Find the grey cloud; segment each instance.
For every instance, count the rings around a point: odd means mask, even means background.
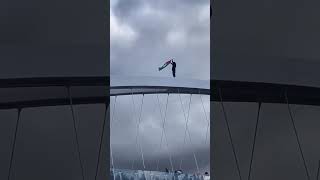
[[[116,17],[122,22],[131,26],[138,33],[138,38],[133,44],[132,48],[125,48],[111,44],[111,62],[112,64],[111,73],[150,76],[163,76],[163,75],[154,70],[164,61],[169,58],[175,58],[178,64],[177,71],[180,73],[176,76],[208,79],[209,75],[209,67],[205,65],[209,63],[210,54],[209,49],[209,21],[200,23],[196,16],[200,9],[196,7],[206,5],[209,7],[209,1],[192,1],[180,4],[174,11],[162,6],[166,5],[175,6],[175,2],[147,2],[141,1],[133,6],[125,3],[127,1],[119,1],[119,2],[114,9]],[[181,47],[177,46],[170,46],[166,41],[169,32],[172,31],[179,30],[179,27],[186,32],[186,40]],[[145,4],[150,4],[151,8],[164,14],[162,18],[153,17],[153,14],[142,16],[142,12],[138,10],[143,8]],[[118,11],[122,12],[121,6],[129,6],[132,8],[132,13],[129,17],[116,12]],[[199,39],[199,36],[206,40],[199,44],[195,43],[192,39]],[[187,6],[187,4],[191,2],[198,5],[198,6]],[[195,65],[200,68],[194,68]],[[209,8],[208,9],[208,18],[209,16]],[[202,69],[201,73],[198,69]]]
[[[129,26],[137,33],[137,39],[131,43],[129,48],[119,44],[111,43],[111,76],[118,75],[135,77],[139,76],[154,77],[171,77],[171,67],[159,72],[157,68],[170,58],[174,58],[177,63],[177,78],[190,79],[209,79],[209,61],[210,57],[209,46],[209,20],[202,21],[198,17],[202,7],[208,6],[207,14],[209,18],[209,1],[148,1],[144,0],[134,1],[127,1],[121,0],[113,3],[112,11],[119,22]],[[184,149],[182,149],[184,138],[184,134],[185,122],[179,99],[177,95],[170,95],[168,106],[166,129],[166,133],[168,137],[169,153],[173,155],[175,169],[179,168],[179,160],[181,156],[186,159],[182,168],[188,172],[196,172],[193,156],[194,151],[198,158],[201,171],[209,171],[209,136],[208,139],[208,144],[204,145],[207,123],[204,116],[200,100],[198,96],[194,94],[190,117],[189,127],[192,138],[192,144],[190,144],[188,138]],[[132,107],[131,96],[127,97],[118,97],[120,104],[117,109],[117,114],[118,124],[115,123],[111,131],[111,139],[113,145],[117,168],[131,168],[131,159],[140,160],[140,153],[135,145],[136,124],[132,117]],[[161,122],[159,108],[157,107],[155,95],[146,95],[142,115],[141,130],[140,137],[148,169],[156,170],[156,160],[160,160],[160,167],[163,171],[165,167],[170,168],[170,165],[165,144],[163,141],[163,149],[159,152],[160,139],[161,135]],[[182,43],[170,44],[166,41],[170,32],[178,32],[172,36],[175,37],[182,35],[181,31],[185,33]],[[162,106],[162,112],[165,108],[166,95],[159,95]],[[134,96],[135,98],[137,113],[141,102],[141,96]],[[203,96],[207,111],[209,114],[209,96]],[[188,95],[182,95],[182,100],[187,109],[188,99]],[[140,161],[136,168],[143,168]]]
[[[161,9],[163,11],[168,12],[168,14],[174,14],[175,12],[184,13],[185,11],[192,10],[192,6],[194,8],[195,6],[203,4],[209,4],[209,0],[179,0],[173,1],[167,0],[159,1],[151,0],[153,1],[143,0],[137,0],[139,1],[131,0],[119,0],[115,7],[116,14],[117,12],[119,16],[129,17],[129,15],[133,15],[133,17],[136,13],[140,13],[136,10],[140,7],[147,4],[152,6],[157,9]]]
[[[157,160],[160,160],[161,171],[166,167],[170,167],[167,151],[172,155],[175,169],[179,168],[180,158],[186,159],[183,164],[184,171],[191,172],[196,171],[195,164],[193,157],[193,152],[195,152],[198,160],[201,171],[209,171],[208,167],[209,161],[209,151],[210,133],[208,136],[207,145],[204,144],[207,124],[199,97],[195,94],[192,100],[189,122],[189,127],[192,143],[191,145],[188,136],[183,150],[184,139],[185,120],[183,114],[178,95],[170,95],[168,105],[166,123],[166,133],[168,140],[168,148],[165,140],[165,136],[163,137],[162,150],[159,149],[162,126],[162,122],[156,97],[155,95],[145,95],[141,118],[139,139],[141,143],[148,169],[156,170]],[[135,101],[136,109],[136,118],[133,117],[131,96],[121,96],[117,97],[116,112],[111,130],[111,141],[113,150],[115,167],[120,168],[131,168],[131,164],[132,160],[136,160],[142,163],[140,151],[136,143],[137,123],[140,109],[141,97],[134,95],[133,97]],[[159,95],[161,105],[162,113],[164,113],[165,107],[166,95]],[[181,95],[184,108],[188,108],[189,95]],[[204,95],[203,99],[207,114],[209,104],[208,97]],[[112,107],[111,113],[111,118],[114,111]],[[114,99],[112,97],[112,106],[113,108]],[[140,166],[135,166],[135,168],[144,168]]]

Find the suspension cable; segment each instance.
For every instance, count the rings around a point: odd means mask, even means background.
[[[115,180],[116,178],[115,179],[114,165],[113,154],[112,149],[112,145],[110,142],[110,146],[111,160],[112,165],[113,179]]]
[[[109,107],[107,103],[105,105],[105,113],[102,125],[101,135],[100,138],[100,142],[98,156],[96,169],[95,180],[97,180],[98,172],[100,161],[100,159],[102,148],[103,139],[105,130],[106,119],[108,114],[109,108],[107,107]]]
[[[14,156],[15,149],[17,136],[19,124],[20,120],[21,110],[19,107],[18,112],[18,113],[15,129],[13,143],[13,145],[11,153],[9,168],[8,173],[8,180],[10,180],[11,174],[12,165]]]
[[[306,175],[308,180],[310,180],[310,177],[306,162],[304,157],[302,148],[299,138],[297,130],[295,124],[293,117],[293,116],[290,105],[288,100],[287,89],[285,92],[285,96],[288,109],[290,117],[291,122],[293,126],[294,131],[298,145],[301,157],[302,157],[305,169]]]
[[[133,92],[131,88],[131,96],[132,102],[133,112],[132,119],[134,120],[136,117],[135,104],[133,96]],[[134,167],[134,159],[132,159],[131,166],[132,170]],[[136,119],[136,125],[138,123],[138,119]],[[137,141],[136,143],[135,141],[134,145],[136,146]]]
[[[189,118],[189,114],[190,106],[192,98],[191,99],[192,94],[190,94],[190,98],[188,108],[189,106],[188,110],[188,114],[186,118],[185,110],[182,103],[180,92],[179,88],[178,90],[180,103],[181,103],[183,113],[185,121],[186,121],[188,122],[189,121],[185,119],[188,118]],[[184,133],[184,143],[182,148],[184,149],[186,141],[186,135],[187,131],[186,133],[187,129],[187,124],[186,122],[186,127]],[[182,165],[183,157],[181,157],[180,162],[179,168],[182,169]]]
[[[258,110],[256,122],[255,126],[254,137],[252,148],[250,161],[249,170],[248,176],[248,180],[250,180],[251,177],[252,165],[254,153],[256,140],[257,133],[259,120],[261,106],[261,102],[259,102],[258,105]]]
[[[205,140],[205,144],[204,142],[205,146],[207,144],[207,140],[208,134],[210,123],[207,117],[207,113],[204,106],[202,98],[202,95],[200,94],[200,90],[199,88],[199,93],[202,105],[203,110],[205,115],[205,119],[207,123],[206,131]]]
[[[115,176],[114,169],[115,169],[113,156],[112,145],[112,141],[110,141],[110,146],[111,162],[112,166],[113,178],[114,180],[116,179]],[[112,129],[114,120],[116,104],[117,96],[115,96],[115,100],[114,103],[112,116],[110,124],[110,130]]]
[[[198,173],[200,172],[199,169],[198,161],[196,155],[194,151],[193,150],[193,154],[196,166]],[[190,132],[187,126],[188,131],[187,129],[187,131],[189,136],[190,144],[192,144]]]
[[[242,180],[241,176],[240,169],[239,165],[238,160],[235,149],[233,142],[233,141],[230,128],[229,123],[228,121],[226,112],[224,106],[222,98],[222,95],[221,88],[219,88],[220,103],[222,108],[223,113],[225,122],[227,127],[229,138],[232,148],[233,153],[235,160],[236,165],[238,174],[239,175],[239,179]]]
[[[165,124],[167,119],[167,113],[168,101],[169,95],[168,93],[167,99],[165,111],[164,121],[163,122],[163,132],[165,139],[167,148],[167,152],[169,157],[169,159],[170,162],[172,173],[174,169],[173,162],[171,154],[169,150],[169,145],[167,136],[165,128]],[[160,101],[159,102],[160,104]]]
[[[163,123],[163,120],[164,122],[162,115],[163,117],[161,107],[159,99],[158,94],[156,95],[158,102],[160,114],[160,118],[162,125]],[[163,125],[161,127],[161,135],[159,147],[159,151],[161,151],[162,144],[163,134]],[[156,170],[159,171],[159,160],[158,158],[157,163]],[[157,149],[153,152],[155,153]],[[168,95],[169,97],[169,94]],[[168,97],[167,98],[168,100]]]
[[[144,170],[145,168],[145,164],[144,160],[143,151],[142,149],[140,139],[138,142],[139,133],[140,125],[141,121],[142,109],[144,101],[144,95],[143,93],[142,100],[140,109],[139,118],[138,124],[137,126],[137,130],[136,141],[135,141],[137,145],[137,142],[140,149],[141,156]]]
[[[192,94],[190,94],[190,98],[188,112],[187,119],[185,118],[186,128],[185,129],[185,139],[186,137],[186,133],[188,134],[189,138],[190,144],[192,144],[191,135],[188,127],[189,115],[191,103],[192,98]],[[198,173],[199,173],[199,168],[197,158],[195,153],[193,150],[193,155],[195,162]],[[180,92],[178,88],[178,92],[181,105],[184,115],[184,117],[185,117],[185,113],[181,98]],[[180,166],[181,167],[182,165],[182,159],[181,157]],[[185,146],[185,143],[184,144]]]
[[[83,180],[85,179],[84,174],[84,170],[81,158],[80,147],[79,143],[78,134],[76,126],[75,114],[74,111],[72,99],[70,88],[68,85],[68,93],[70,101],[70,106],[72,114],[73,124],[74,131],[75,135],[76,144],[78,155],[80,165],[81,169],[82,178]]]
[[[203,111],[204,111],[205,116],[205,120],[207,124],[205,138],[204,145],[207,145],[208,133],[209,132],[210,122],[207,117],[207,113],[205,109],[203,101],[202,96],[200,93],[200,89],[199,88],[199,93],[201,101]],[[210,164],[210,159],[209,162]],[[204,161],[206,161],[205,159]]]
[[[139,133],[140,125],[142,117],[142,111],[144,100],[144,94],[143,94],[141,106],[140,111],[139,118],[139,122],[137,132],[137,139],[139,143],[138,144],[140,148],[140,150],[143,166],[144,170],[146,169],[144,157],[144,155],[141,143],[140,141],[141,141],[139,138]],[[145,171],[143,171],[145,177],[146,179],[146,176]]]
[[[171,167],[172,172],[174,169],[172,161],[172,159],[169,149],[168,141],[167,136],[165,130],[165,126],[167,111],[168,103],[169,93],[167,96],[165,110],[164,117],[162,117],[163,115],[161,108],[161,107],[160,103],[159,98],[157,93],[157,97],[159,108],[161,119],[163,119],[162,122],[162,127],[160,143],[159,151],[161,151],[162,146],[163,134],[165,137],[166,144],[167,146],[167,150],[168,154]],[[157,172],[159,169],[159,160],[158,158],[157,165]]]
[[[110,124],[113,124],[114,122],[113,123],[115,114],[117,100],[117,96],[115,96],[115,101],[114,102],[113,109],[112,118]]]

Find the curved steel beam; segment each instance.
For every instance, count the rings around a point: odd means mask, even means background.
[[[196,88],[182,87],[162,86],[117,86],[115,87],[110,87],[110,96],[128,95],[135,94],[169,94],[167,93],[174,94],[179,94],[177,93],[184,94],[197,94],[210,95],[210,89]]]
[[[251,82],[227,81],[217,80],[211,80],[211,89],[221,89],[221,93],[224,102],[257,102],[268,103],[287,104],[286,100],[285,95],[287,91],[289,102],[290,104],[307,105],[311,105],[320,106],[320,88],[316,87],[302,86],[282,84],[267,83]],[[219,91],[214,91],[211,95],[211,101],[219,101]]]
[[[172,93],[195,94],[201,94],[210,95],[211,101],[219,101],[218,89],[221,89],[221,93],[224,102],[251,102],[274,103],[286,104],[285,95],[287,91],[290,104],[311,105],[320,106],[320,88],[316,87],[302,86],[268,83],[231,81],[219,80],[211,80],[211,93],[209,89],[182,87],[158,86],[123,86],[109,87],[110,78],[106,76],[100,76],[98,77],[56,77],[34,78],[0,79],[0,90],[14,88],[14,89],[25,88],[34,88],[34,92],[41,94],[42,88],[55,87],[73,87],[76,95],[78,91],[80,95],[74,97],[74,104],[93,104],[108,103],[109,96],[116,96],[136,94],[151,94]],[[16,97],[14,92],[8,93],[18,99],[9,101],[4,100],[0,101],[0,109],[26,108],[31,107],[68,105],[69,101],[67,97],[50,96],[37,99],[19,99],[20,96],[24,97],[23,90]],[[80,88],[85,87],[84,90]],[[93,86],[95,90],[92,89]]]

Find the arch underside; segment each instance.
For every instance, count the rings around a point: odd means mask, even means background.
[[[110,82],[108,77],[75,77],[41,78],[0,79],[0,109],[26,108],[35,107],[48,106],[69,105],[69,99],[67,91],[69,86],[74,104],[99,104],[108,103],[108,96],[116,96],[138,94],[157,94],[168,93],[173,94],[177,93],[186,94],[196,94],[211,95],[211,101],[220,101],[220,89],[221,93],[222,101],[227,102],[251,102],[274,103],[286,103],[285,94],[287,93],[290,104],[311,105],[320,106],[320,88],[303,86],[287,85],[267,83],[229,81],[211,80],[212,93],[210,93],[210,89],[186,87],[158,86],[122,86],[108,87]]]

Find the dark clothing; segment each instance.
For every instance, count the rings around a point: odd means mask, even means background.
[[[172,62],[172,68],[176,68],[176,63],[174,62]]]
[[[173,77],[176,77],[175,73],[176,71],[176,63],[174,62],[172,62],[172,69]]]

